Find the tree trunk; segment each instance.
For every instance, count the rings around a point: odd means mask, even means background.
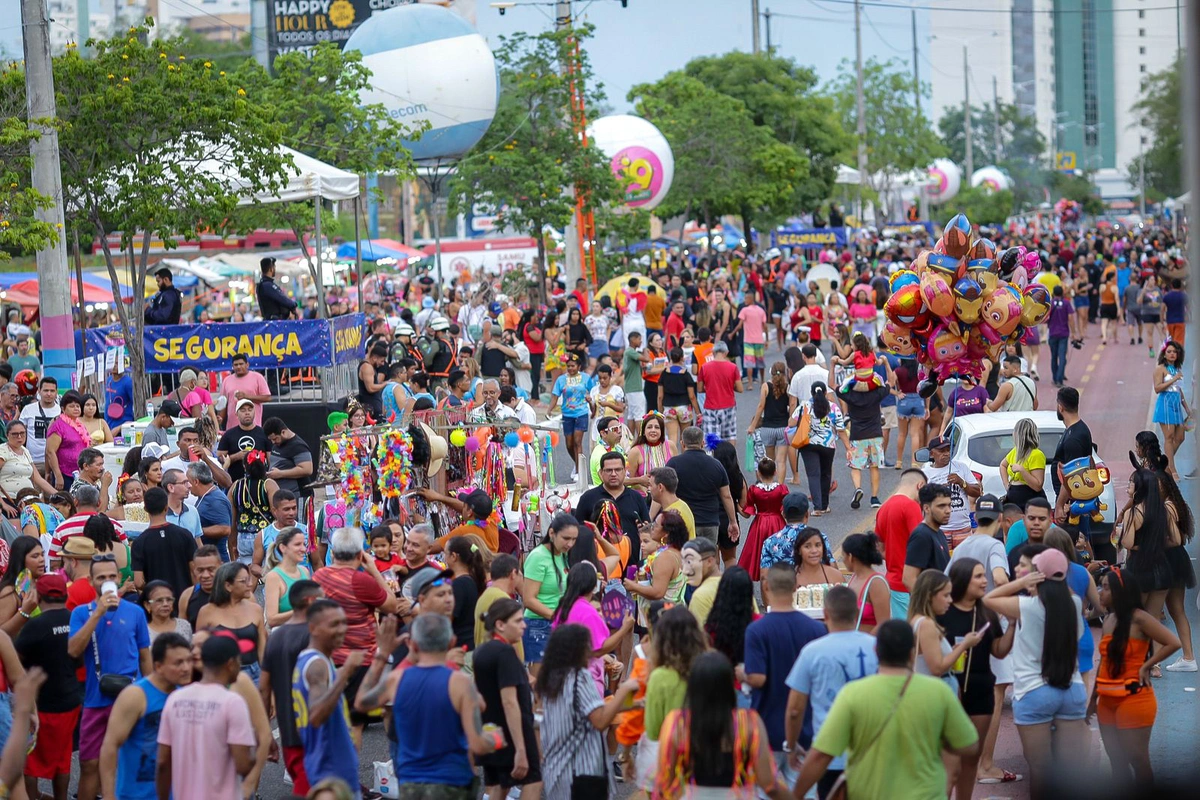
[[[121,295],[120,284],[113,255],[108,243],[106,232],[102,223],[96,222],[95,224],[103,252],[114,298],[118,298],[117,307],[118,320],[130,361],[130,373],[133,385],[134,401],[134,418],[139,418],[148,399],[144,353],[142,342],[143,319],[140,313],[133,317],[136,308],[133,304],[127,309]]]
[[[742,208],[741,218],[743,227],[743,235],[745,236],[747,244],[747,252],[751,251],[758,252],[758,247],[754,244],[752,236],[752,216],[748,209]]]
[[[538,264],[535,274],[537,284],[535,296],[543,307],[548,305],[548,297],[546,291],[546,254],[545,241],[543,232],[543,227],[540,222],[535,225],[538,256]]]
[[[710,255],[714,252],[712,228],[712,222],[706,206],[702,210],[707,237],[707,250]]]

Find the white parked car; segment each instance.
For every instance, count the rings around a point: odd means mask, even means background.
[[[1051,460],[1066,427],[1053,411],[1033,411],[1029,412],[1002,412],[971,415],[955,418],[948,431],[952,442],[952,458],[968,465],[976,479],[982,484],[983,491],[1002,498],[1005,492],[999,469],[1002,461],[1013,446],[1012,434],[1018,420],[1027,417],[1034,421],[1039,430],[1040,450]],[[1107,507],[1103,512],[1104,522],[1091,523],[1089,534],[1094,535],[1110,532],[1115,522],[1117,507],[1114,490],[1111,484],[1106,485],[1101,500]],[[1053,507],[1056,495],[1050,475],[1047,471],[1044,487],[1047,498]]]

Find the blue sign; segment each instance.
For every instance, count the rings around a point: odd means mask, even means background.
[[[841,248],[847,246],[847,228],[816,228],[810,229],[788,228],[771,231],[771,242],[773,247],[814,248],[835,247]]]
[[[332,344],[332,363],[337,364],[358,362],[362,360],[367,333],[365,314],[348,314],[335,317],[330,321]]]

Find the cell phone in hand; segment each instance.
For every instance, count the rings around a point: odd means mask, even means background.
[[[988,622],[976,632],[982,637],[986,632],[990,628],[991,622]]]

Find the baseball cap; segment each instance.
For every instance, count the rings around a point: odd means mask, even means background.
[[[789,492],[784,498],[782,502],[782,512],[785,519],[794,519],[802,517],[809,512],[809,502],[807,496],[799,492]]]
[[[169,451],[168,447],[157,442],[150,442],[143,445],[142,454],[142,458],[160,458]]]
[[[96,553],[95,545],[90,538],[82,535],[77,535],[67,538],[62,547],[61,554],[63,558],[91,559]]]
[[[453,580],[455,574],[450,570],[422,569],[419,573],[408,581],[412,589],[412,597],[419,598],[435,581],[443,579],[449,582]]]
[[[994,521],[1000,517],[1002,509],[1002,505],[998,497],[992,494],[985,494],[977,499],[975,509],[976,520],[989,522]]]
[[[158,415],[166,414],[174,418],[182,416],[182,407],[177,401],[168,399],[161,404],[158,410]]]
[[[1053,548],[1048,549],[1034,556],[1032,560],[1035,568],[1050,580],[1064,580],[1069,570],[1068,560],[1062,552]]]
[[[51,601],[61,601],[67,599],[67,585],[64,577],[57,573],[45,573],[35,581],[35,588],[40,599]]]
[[[235,405],[235,412],[239,410],[244,406],[254,407],[254,402],[248,398],[244,398],[237,401]]]
[[[945,436],[936,436],[928,445],[928,449],[932,450],[945,448],[951,446],[951,442],[949,438]]]

